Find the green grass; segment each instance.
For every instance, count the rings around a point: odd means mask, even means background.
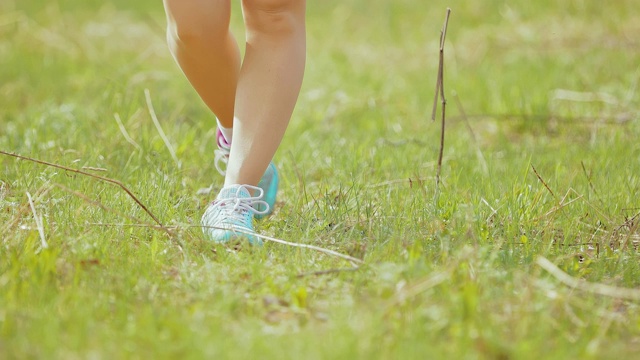
[[[640,179],[640,98],[637,87],[640,76],[640,14],[634,1],[485,1],[461,6],[441,1],[310,1],[308,5],[308,64],[300,99],[286,137],[275,159],[283,178],[276,215],[258,225],[259,232],[290,241],[315,245],[364,259],[361,269],[321,275],[299,275],[351,266],[340,259],[309,250],[268,243],[264,247],[236,252],[205,241],[197,225],[209,198],[197,192],[213,184],[214,192],[223,184],[213,165],[214,121],[173,62],[164,42],[164,16],[159,2],[37,1],[4,1],[0,7],[0,149],[74,168],[103,168],[97,174],[123,182],[164,224],[177,227],[173,236],[139,224],[153,221],[121,188],[86,176],[0,155],[0,358],[501,358],[631,358],[640,351],[640,301],[594,294],[564,285],[535,262],[542,255],[576,279],[625,288],[640,289],[640,265],[638,220]],[[447,5],[453,8],[445,52],[445,85],[448,120],[440,191],[434,187],[440,126],[429,119],[437,69],[437,41]],[[182,165],[173,160],[149,116],[143,90],[149,90],[157,114]],[[43,246],[26,193],[31,194],[49,248]],[[118,114],[135,145],[125,139],[113,116]],[[233,27],[242,38],[240,12],[234,11]],[[468,115],[466,121],[455,102],[456,95]]]

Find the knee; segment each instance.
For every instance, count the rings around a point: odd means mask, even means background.
[[[304,28],[305,8],[306,0],[242,0],[246,26],[249,32],[264,34],[285,34],[295,32]]]
[[[224,40],[228,34],[229,28],[230,9],[227,3],[225,8],[225,1],[189,0],[164,0],[165,7],[167,15],[167,29],[168,41],[175,43],[189,46],[190,45],[207,44],[210,46],[218,40]]]

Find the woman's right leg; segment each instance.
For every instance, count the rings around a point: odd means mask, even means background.
[[[224,127],[231,128],[233,124],[235,97],[241,63],[240,54],[237,43],[229,29],[231,9],[230,0],[163,0],[168,21],[167,38],[170,50],[182,70],[196,91],[205,103],[213,112]]]

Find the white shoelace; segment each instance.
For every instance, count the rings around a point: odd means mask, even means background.
[[[246,220],[246,213],[252,213],[264,215],[269,212],[269,207],[268,203],[262,200],[264,192],[261,188],[249,185],[242,185],[237,188],[236,194],[244,190],[251,194],[251,189],[259,195],[251,197],[237,197],[218,199],[214,202],[213,206],[209,206],[206,210],[203,218],[208,219],[210,224],[215,225],[222,221],[236,225],[242,225]],[[256,210],[255,205],[263,205],[265,210]]]

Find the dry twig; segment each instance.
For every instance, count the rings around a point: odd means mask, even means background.
[[[11,229],[16,226],[20,221],[23,216],[27,213],[30,207],[29,200],[27,202],[21,205],[18,209],[14,215],[12,219],[5,223],[3,227],[0,230],[0,234],[8,234],[12,231]],[[46,184],[41,187],[35,192],[35,202],[37,202],[43,197],[52,189],[51,185]],[[4,237],[3,241],[6,241],[7,237]]]
[[[114,118],[123,136],[127,142],[128,142],[138,150],[142,150],[141,146],[136,142],[131,137],[124,126],[124,125],[118,113],[114,113]]]
[[[296,276],[297,278],[301,278],[311,276],[318,276],[323,275],[334,274],[344,272],[352,272],[356,271],[360,269],[360,267],[353,267],[349,268],[341,268],[325,270],[310,272],[305,273],[301,273]]]
[[[546,213],[542,216],[540,218],[549,216],[550,215],[564,208],[574,202],[583,198],[583,195],[580,194],[576,192],[573,188],[569,188],[569,189],[562,198],[559,203]],[[566,202],[565,201],[572,192],[577,195],[577,197]]]
[[[467,116],[463,106],[459,98],[454,91],[453,97],[460,113],[471,136],[473,142],[475,146],[476,154],[479,161],[484,174],[488,174],[488,166],[485,158],[480,148],[480,146],[476,136],[470,124],[470,122]]]
[[[551,194],[554,198],[556,197],[554,193],[547,184],[542,178],[537,171],[533,165],[532,163],[531,166],[535,174],[539,180]]]
[[[173,147],[170,142],[163,130],[154,110],[151,99],[150,93],[148,89],[145,89],[144,92],[147,105],[149,113],[154,124],[158,132],[169,152],[176,164],[179,169],[181,168],[181,162],[178,158]]]
[[[394,298],[393,297],[386,307],[392,308],[425,292],[445,282],[450,279],[453,272],[459,267],[460,263],[468,259],[474,253],[474,249],[469,246],[465,246],[456,256],[454,261],[447,266],[444,270],[432,273],[426,277],[399,290]]]
[[[134,195],[132,191],[127,188],[123,183],[117,180],[71,168],[65,166],[28,157],[0,150],[0,154],[12,157],[55,168],[75,173],[96,179],[118,186],[127,193],[129,197],[133,199],[154,221],[162,229],[168,234],[171,235],[170,231],[166,228],[154,214]]]
[[[582,162],[581,160],[581,164],[583,171],[583,172],[587,180],[590,187],[596,196],[598,196],[599,195],[591,180],[591,175],[590,171],[588,174],[586,167],[583,160]]]
[[[341,258],[350,262],[353,264],[364,264],[364,261],[360,259],[344,254],[335,251],[312,245],[299,243],[295,243],[264,235],[236,229],[234,229],[234,232],[243,233],[243,234],[252,235],[265,240],[293,247],[303,248],[317,251],[329,255]],[[208,226],[200,226],[203,228],[224,229],[218,227]]]
[[[140,220],[133,216],[124,214],[121,212],[109,207],[98,201],[93,200],[86,195],[80,192],[71,189],[63,185],[59,184],[54,184],[51,186],[59,188],[64,191],[81,199],[86,202],[90,204],[98,207],[107,212],[113,213],[124,218],[128,218],[135,223],[141,223],[148,227],[155,228],[159,228],[158,226],[147,223]],[[166,230],[169,228],[165,226]]]
[[[615,228],[610,237],[613,241],[613,237],[617,234],[621,234],[622,230],[626,228],[627,230],[627,234],[625,238],[620,247],[622,249],[627,249],[629,242],[633,242],[632,237],[636,232],[640,223],[638,220],[640,216],[640,213],[638,213],[631,217],[632,218],[627,218],[624,223]]]
[[[563,271],[550,261],[541,256],[537,258],[536,263],[545,270],[562,283],[570,287],[586,292],[620,299],[633,300],[640,301],[640,290],[636,289],[624,288],[597,283],[591,283],[581,279],[576,279]]]
[[[435,93],[432,114],[432,120],[435,120],[437,109],[438,98],[440,98],[442,107],[441,114],[441,127],[440,146],[439,150],[437,171],[436,178],[436,186],[439,186],[444,146],[445,124],[446,100],[444,93],[444,47],[448,23],[451,9],[447,8],[445,20],[440,36],[439,59],[438,73],[437,77]]]
[[[234,232],[255,236],[264,240],[281,244],[293,247],[303,248],[317,251],[346,260],[353,264],[365,264],[363,260],[344,254],[335,251],[312,245],[291,242],[276,238],[256,233],[235,229]],[[197,228],[218,229],[225,230],[225,228],[213,226],[189,225],[184,225],[164,226],[163,229],[174,231],[181,229],[192,228]],[[111,227],[142,227],[155,228],[157,227],[149,224],[120,224],[92,223],[89,225]],[[353,270],[359,268],[355,265],[354,265]],[[347,271],[344,268],[342,271]]]
[[[40,237],[41,241],[41,245],[44,249],[48,248],[48,244],[47,244],[44,233],[44,228],[42,222],[42,217],[37,214],[36,210],[35,205],[32,198],[30,193],[26,191],[26,193],[31,210],[33,214],[34,218]]]

